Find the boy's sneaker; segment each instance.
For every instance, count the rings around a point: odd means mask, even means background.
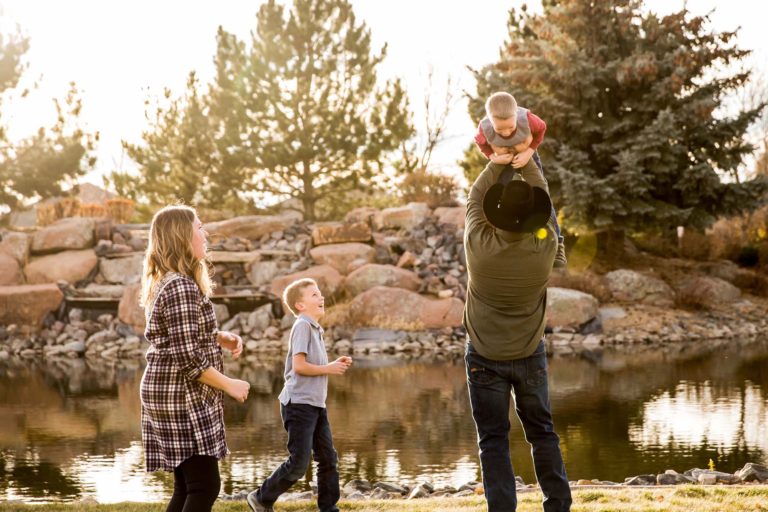
[[[567,265],[567,260],[565,250],[565,246],[563,242],[558,242],[557,250],[554,261],[553,266],[555,268],[565,268]]]
[[[250,508],[254,512],[273,512],[273,508],[270,506],[266,506],[260,503],[257,498],[257,490],[251,492],[246,496],[246,501]]]

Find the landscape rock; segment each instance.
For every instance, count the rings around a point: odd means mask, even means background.
[[[332,244],[315,247],[310,250],[310,254],[314,262],[319,265],[329,265],[336,269],[340,274],[346,274],[348,270],[350,263],[359,259],[364,260],[370,263],[374,261],[375,252],[374,248],[368,245],[360,243],[344,243],[342,244]]]
[[[26,281],[31,284],[54,283],[60,281],[65,281],[73,284],[88,277],[98,264],[98,258],[92,249],[66,251],[39,257],[33,257],[25,268]]]
[[[32,284],[30,285],[8,286],[0,286],[0,325],[6,325],[17,324],[37,328],[41,326],[44,317],[50,312],[56,311],[60,306],[64,298],[63,294],[55,284]]]
[[[58,220],[54,223],[40,230],[33,235],[31,247],[31,251],[36,254],[47,253],[55,251],[87,249],[94,246],[94,220],[91,218],[71,217]]]
[[[367,222],[358,221],[353,223],[343,222],[327,222],[314,224],[312,230],[312,239],[315,246],[330,244],[357,242],[367,242],[371,240],[372,234],[370,224]]]
[[[141,284],[137,283],[126,286],[118,307],[118,317],[120,321],[133,327],[136,332],[143,332],[146,326],[146,321],[143,307],[139,305],[139,299],[141,291]]]
[[[402,289],[377,286],[360,294],[353,299],[349,307],[349,318],[353,324],[361,326],[379,327],[393,329],[414,330],[461,326],[464,306],[462,301],[456,298],[442,299],[430,299],[413,292]]]
[[[143,266],[144,254],[135,254],[127,257],[109,258],[101,258],[99,265],[101,274],[107,282],[117,284],[133,284],[140,281]]]
[[[343,276],[339,273],[337,269],[329,265],[318,265],[299,272],[281,276],[274,280],[270,286],[270,292],[280,298],[284,290],[290,283],[298,279],[305,278],[313,278],[318,284],[318,286],[325,297],[333,297],[341,291],[343,282]]]
[[[622,269],[610,272],[604,276],[614,299],[621,302],[637,302],[657,306],[672,306],[674,302],[674,292],[668,284],[660,279],[642,274],[635,271]]]
[[[206,229],[210,235],[225,237],[240,237],[248,239],[259,239],[263,236],[279,231],[283,231],[294,225],[298,220],[297,215],[290,213],[279,214],[281,215],[244,216],[218,222],[206,223]]]
[[[345,287],[351,296],[355,296],[363,292],[376,286],[384,286],[397,288],[401,288],[413,291],[418,291],[421,285],[421,281],[416,273],[390,265],[372,264],[365,264],[348,275],[345,280]]]
[[[547,288],[547,325],[551,327],[572,327],[576,328],[597,317],[599,304],[597,299],[592,295],[576,290],[555,287]]]

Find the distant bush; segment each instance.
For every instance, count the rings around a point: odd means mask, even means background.
[[[430,208],[434,208],[442,206],[457,206],[458,185],[455,179],[449,176],[432,173],[426,170],[418,169],[406,175],[400,187],[401,196],[404,203],[417,202],[422,202],[427,204]]]

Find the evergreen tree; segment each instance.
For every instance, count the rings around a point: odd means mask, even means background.
[[[411,135],[412,130],[405,91],[397,79],[382,87],[378,86],[376,68],[386,56],[386,46],[378,54],[372,53],[370,32],[364,24],[357,23],[351,4],[345,0],[295,0],[289,12],[275,1],[269,0],[259,10],[250,50],[245,53],[244,76],[237,89],[247,120],[243,135],[247,142],[245,149],[253,160],[255,190],[268,196],[292,197],[301,201],[306,219],[316,219],[316,204],[339,202],[348,191],[366,186],[374,173],[380,171],[383,157]]]
[[[721,107],[725,98],[743,86],[750,76],[747,72],[727,72],[750,53],[734,45],[736,32],[714,32],[709,26],[709,16],[694,16],[685,9],[663,17],[643,12],[641,0],[595,1],[591,0],[565,0],[545,3],[542,16],[525,11],[510,11],[509,38],[500,53],[500,62],[477,71],[477,96],[470,100],[470,114],[476,122],[484,115],[483,104],[488,95],[499,90],[512,92],[520,105],[531,109],[548,123],[545,142],[540,149],[547,176],[568,228],[600,231],[603,241],[621,239],[625,231],[665,230],[678,225],[702,228],[711,224],[717,216],[733,214],[755,207],[767,187],[764,179],[740,183],[734,178],[739,164],[755,149],[745,141],[744,134],[766,105],[727,114]],[[480,169],[472,154],[464,163],[465,170],[475,174]]]
[[[200,85],[194,73],[190,73],[184,95],[173,99],[171,91],[166,89],[162,101],[151,107],[147,104],[150,127],[142,134],[143,144],[122,143],[127,153],[140,167],[140,173],[113,173],[109,180],[119,194],[140,201],[146,201],[151,205],[169,204],[178,201],[207,208],[223,209],[230,208],[237,212],[242,212],[248,203],[239,199],[237,185],[223,191],[219,185],[221,177],[221,156],[215,135],[215,123],[211,116],[208,96],[200,92]]]
[[[289,9],[271,0],[260,6],[251,40],[247,43],[220,28],[217,35],[216,76],[203,95],[191,79],[186,96],[157,111],[153,124],[144,135],[142,146],[126,145],[132,158],[139,163],[141,177],[116,176],[112,179],[124,189],[135,188],[157,201],[175,197],[212,206],[221,200],[237,212],[236,204],[247,205],[254,197],[266,200],[297,198],[307,219],[312,220],[342,203],[348,191],[370,187],[370,179],[383,167],[385,158],[413,133],[405,91],[398,79],[379,85],[376,69],[386,55],[386,46],[378,53],[372,52],[370,31],[358,21],[348,0],[295,0]]]
[[[77,178],[93,168],[95,161],[92,151],[99,135],[86,133],[79,125],[78,120],[82,106],[76,87],[72,84],[64,100],[53,99],[58,118],[52,127],[41,127],[32,135],[17,142],[8,140],[6,124],[2,119],[3,101],[8,101],[9,94],[14,93],[20,98],[26,97],[27,91],[16,92],[26,67],[23,58],[29,47],[29,40],[19,33],[7,35],[0,34],[0,206],[14,208],[27,199],[48,197],[60,195],[64,184],[74,185]]]

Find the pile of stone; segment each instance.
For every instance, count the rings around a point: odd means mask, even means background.
[[[667,469],[664,473],[641,475],[626,478],[623,483],[601,480],[581,480],[569,482],[572,487],[655,486],[693,485],[714,485],[718,484],[729,485],[756,485],[768,483],[768,467],[754,463],[747,463],[742,469],[733,474],[711,470],[694,468],[682,473]],[[458,498],[484,494],[484,489],[481,483],[473,481],[464,484],[457,488],[450,486],[437,487],[427,480],[414,484],[383,482],[371,483],[365,480],[356,479],[346,482],[342,488],[342,498],[349,501],[436,498]],[[284,494],[278,501],[290,502],[316,499],[317,495],[316,483],[312,482],[312,490]],[[525,484],[521,476],[516,476],[516,486],[519,493],[539,489],[537,484]],[[232,494],[224,494],[220,497],[225,501],[244,500],[248,491],[240,491]]]
[[[404,499],[409,500],[425,498],[459,498],[484,494],[483,484],[473,481],[468,482],[457,488],[450,486],[435,486],[429,481],[423,481],[413,484],[379,481],[372,484],[366,480],[356,479],[346,482],[341,489],[342,499],[350,501]],[[317,490],[315,482],[311,482],[312,490],[286,493],[279,498],[279,502],[291,502],[317,499]],[[231,494],[223,494],[220,498],[224,501],[231,501],[244,500],[247,495],[247,491],[241,491]],[[518,489],[533,488],[529,485],[525,486],[521,477],[516,477]]]
[[[692,468],[681,474],[672,469],[660,474],[647,474],[626,478],[623,485],[632,486],[674,485],[691,484],[711,485],[720,484],[732,485],[739,484],[763,484],[768,483],[768,467],[754,463],[747,463],[743,468],[732,474],[708,469]],[[594,485],[596,481],[586,480],[579,480],[576,485]]]
[[[289,282],[305,276],[316,279],[326,298],[329,349],[342,353],[433,353],[443,355],[459,354],[466,335],[461,327],[467,282],[463,245],[465,208],[430,208],[420,202],[384,210],[361,208],[352,211],[343,222],[307,223],[294,214],[240,217],[208,224],[210,257],[215,269],[216,294],[229,297],[271,297],[272,304],[241,312],[217,303],[216,311],[221,327],[242,334],[250,352],[283,352],[292,319],[283,315],[277,299]],[[133,344],[144,328],[144,313],[138,305],[139,281],[148,232],[147,225],[113,225],[106,219],[68,218],[32,233],[0,232],[0,326],[0,353],[45,353],[42,348],[83,341],[82,336],[67,338],[77,328],[60,328],[56,320],[66,325],[65,298],[120,301],[117,314],[108,324],[91,318],[107,332],[117,332],[112,324],[121,325],[121,337],[109,341]],[[768,306],[752,297],[747,299],[736,285],[748,281],[747,271],[727,263],[707,263],[704,275],[690,273],[683,279],[663,278],[655,273],[621,269],[594,278],[600,282],[600,298],[568,287],[568,279],[556,274],[547,293],[550,350],[567,351],[574,347],[612,344],[669,342],[756,336],[767,326]],[[699,311],[674,309],[682,296],[695,301]],[[43,327],[47,335],[29,337]],[[59,354],[59,349],[49,349],[49,355]],[[132,354],[133,349],[116,353]]]
[[[60,357],[98,359],[110,361],[121,359],[135,359],[143,356],[148,346],[144,337],[136,333],[133,328],[121,322],[111,314],[102,314],[93,320],[85,318],[83,310],[74,308],[69,311],[66,320],[55,320],[49,315],[43,323],[43,328],[34,334],[29,334],[16,325],[0,326],[0,360],[6,359],[13,355],[25,358],[42,357],[49,358]]]

